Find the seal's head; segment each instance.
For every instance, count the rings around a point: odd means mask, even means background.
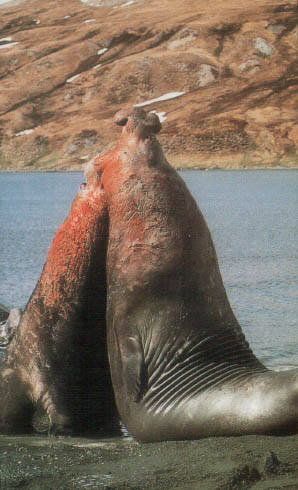
[[[159,119],[157,115],[153,113],[146,113],[143,109],[136,107],[132,107],[120,110],[115,116],[114,120],[117,125],[124,126],[125,128],[124,133],[133,133],[137,135],[139,139],[146,140],[144,139],[150,138],[161,130],[162,126]]]
[[[118,125],[123,127],[122,133],[115,147],[91,160],[85,170],[85,175],[88,185],[93,184],[103,189],[104,187],[101,178],[104,169],[113,167],[115,169],[119,162],[127,164],[131,163],[140,165],[142,163],[153,165],[158,163],[163,157],[161,148],[155,136],[162,128],[159,118],[156,114],[146,112],[139,107],[131,107],[124,108],[117,112],[114,118],[114,122]],[[85,193],[86,189],[82,186],[81,193]]]

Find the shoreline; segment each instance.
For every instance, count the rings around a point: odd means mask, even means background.
[[[219,170],[281,170],[298,169],[298,162],[297,158],[288,158],[284,155],[278,159],[271,157],[255,158],[251,155],[241,153],[220,155],[209,153],[182,153],[178,154],[163,150],[166,159],[173,168],[177,170],[200,170],[204,171]],[[22,163],[10,156],[5,155],[0,153],[0,172],[25,172],[33,172],[84,171],[88,163],[95,158],[109,150],[113,144],[109,144],[104,146],[101,150],[94,153],[92,152],[82,157],[78,154],[71,158],[67,157],[62,153],[48,153],[41,158],[37,158],[35,161],[25,160]],[[160,138],[161,147],[164,147],[164,142]]]
[[[289,167],[283,166],[275,166],[273,167],[269,166],[247,167],[243,168],[237,167],[213,167],[207,168],[197,167],[174,167],[176,171],[200,171],[204,172],[231,171],[261,171],[268,170],[273,171],[282,170],[289,171],[298,170],[298,166]],[[6,173],[12,174],[15,173],[22,173],[26,174],[33,173],[57,173],[61,172],[65,173],[80,172],[84,173],[85,168],[57,169],[58,168],[50,169],[33,169],[27,170],[23,168],[21,169],[0,169],[0,175]]]

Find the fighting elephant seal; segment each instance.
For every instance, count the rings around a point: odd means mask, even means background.
[[[23,314],[21,322],[5,354],[0,375],[0,433],[10,433],[31,430],[36,412],[45,412],[49,420],[49,429],[53,432],[61,432],[112,431],[115,427],[116,412],[107,356],[105,320],[106,298],[105,262],[107,236],[107,212],[102,198],[103,192],[98,186],[83,184],[78,192],[68,216],[57,232],[49,250],[45,265],[40,278]]]
[[[2,318],[5,318],[5,320],[0,322],[0,348],[4,348],[8,346],[12,339],[21,320],[22,314],[22,310],[19,308],[13,308],[6,316],[6,309],[2,308],[0,304],[0,316],[2,312]]]
[[[274,372],[266,369],[253,354],[231,309],[223,284],[212,239],[204,218],[181,178],[165,159],[161,148],[154,135],[161,128],[157,117],[138,108],[116,115],[116,122],[124,127],[118,143],[111,151],[95,160],[93,170],[105,191],[109,216],[109,231],[106,272],[107,276],[107,313],[108,347],[113,385],[120,416],[134,438],[143,442],[252,434],[279,434],[298,432],[298,371]]]
[[[0,321],[1,323],[7,320],[7,319],[9,315],[9,309],[7,307],[0,303]]]

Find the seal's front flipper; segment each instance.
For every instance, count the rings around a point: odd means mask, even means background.
[[[24,392],[24,386],[12,369],[7,369],[4,373],[0,373],[0,433],[10,434],[19,433],[27,433],[32,432],[32,424],[31,424],[33,412],[34,411],[32,401],[28,398]]]
[[[145,364],[143,348],[139,339],[129,336],[124,346],[120,346],[123,372],[123,378],[127,393],[129,397],[132,397],[135,402],[139,402],[143,395],[147,385],[147,372]]]

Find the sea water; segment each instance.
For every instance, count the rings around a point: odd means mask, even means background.
[[[297,288],[298,230],[297,224],[298,204],[298,170],[196,171],[179,172],[201,208],[210,229],[215,245],[222,275],[231,305],[255,353],[267,366],[279,369],[298,367]],[[10,308],[15,306],[24,307],[39,277],[46,258],[47,251],[55,232],[69,211],[72,200],[84,178],[82,172],[56,172],[52,173],[0,173],[0,302]]]

